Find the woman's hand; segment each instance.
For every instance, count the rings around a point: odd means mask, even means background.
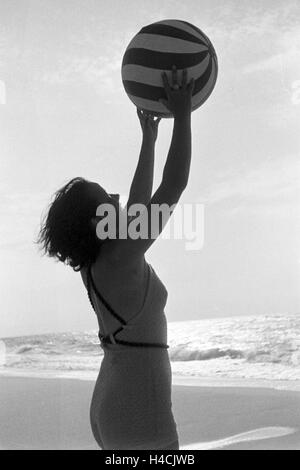
[[[162,72],[162,77],[165,91],[168,99],[159,99],[159,102],[163,103],[169,111],[173,114],[174,118],[177,117],[185,116],[191,113],[191,101],[192,95],[194,88],[194,81],[193,77],[187,85],[187,71],[185,68],[182,73],[182,81],[181,86],[178,81],[178,76],[177,69],[175,65],[173,65],[172,70],[172,87],[169,83],[166,72]]]
[[[155,143],[158,133],[158,126],[161,119],[162,118],[156,118],[158,119],[154,120],[154,116],[149,113],[147,113],[137,108],[137,113],[139,118],[143,133],[143,137],[150,138],[151,142]]]

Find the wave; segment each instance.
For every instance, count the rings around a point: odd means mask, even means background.
[[[222,348],[218,347],[206,348],[202,349],[198,345],[184,344],[185,343],[175,346],[169,348],[169,357],[172,362],[203,361],[207,361],[220,358],[235,360],[239,359],[251,363],[262,363],[285,364],[296,367],[300,365],[300,352],[296,350],[285,350],[279,347],[267,349],[261,349],[245,350],[227,347]],[[80,357],[85,355],[97,357],[103,353],[98,345],[90,344],[72,344],[72,347],[52,347],[47,347],[47,345],[42,346],[40,342],[37,346],[31,343],[14,348],[11,352],[10,356],[29,356],[34,357],[41,356],[76,356]]]
[[[231,359],[240,359],[245,357],[244,352],[239,350],[233,349],[227,349],[213,348],[205,350],[194,349],[184,346],[180,346],[172,348],[169,355],[171,360],[175,362],[178,361],[204,361],[223,357],[227,357]]]
[[[15,353],[18,354],[23,354],[29,352],[31,352],[34,348],[34,346],[30,345],[23,345],[25,346],[20,346],[20,347],[16,349]]]
[[[175,322],[168,322],[168,351],[174,372],[180,375],[243,377],[259,378],[300,379],[299,367],[300,363],[300,315],[268,315],[266,316],[238,317]],[[103,351],[100,347],[96,330],[81,332],[57,333],[10,338],[3,338],[0,342],[2,346],[0,352],[0,369],[9,367],[48,370],[78,370],[93,371],[98,369],[103,357]]]
[[[14,352],[16,355],[29,354],[27,353],[36,355],[40,354],[55,355],[63,355],[65,351],[61,351],[54,349],[48,349],[48,350],[42,347],[37,347],[33,345],[29,344],[25,344],[25,345],[18,347]]]
[[[226,358],[234,360],[237,359],[241,359],[249,363],[261,363],[284,364],[292,367],[296,367],[300,365],[300,351],[288,351],[274,347],[268,350],[265,349],[243,350],[231,348],[214,348],[204,349],[192,348],[188,345],[183,345],[171,348],[169,355],[172,362],[187,361],[207,361],[215,359]]]

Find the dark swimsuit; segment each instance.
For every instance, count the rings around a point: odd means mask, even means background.
[[[102,335],[100,331],[98,335],[101,345],[104,347],[105,344],[119,344],[127,346],[142,347],[154,347],[166,349],[170,348],[167,344],[161,343],[151,343],[137,342],[133,342],[117,339],[115,337],[119,332],[123,330],[127,323],[121,316],[117,314],[104,298],[99,291],[96,286],[92,276],[91,269],[91,264],[88,265],[87,272],[87,291],[89,299],[93,309],[97,315],[91,296],[91,286],[92,286],[97,296],[107,309],[123,326],[121,326],[114,332],[105,336],[106,335]]]
[[[90,421],[94,437],[101,448],[105,450],[110,449],[126,450],[131,449],[161,449],[178,440],[178,434],[172,410],[171,392],[172,388],[172,374],[167,342],[167,320],[164,313],[168,293],[165,287],[150,264],[145,262],[145,266],[148,270],[148,280],[143,305],[127,322],[111,308],[98,290],[93,279],[91,265],[87,270],[87,288],[91,304],[97,316],[100,329],[106,332],[103,320],[104,313],[111,314],[120,325],[113,333],[104,335],[99,332],[99,337],[103,351],[103,356],[90,407]],[[129,337],[124,340],[116,337],[125,333],[127,329]],[[128,341],[136,338],[142,342]]]

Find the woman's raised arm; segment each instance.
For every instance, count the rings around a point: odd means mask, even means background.
[[[182,86],[178,85],[178,77],[176,67],[173,67],[172,74],[173,87],[169,85],[166,74],[163,72],[163,79],[167,100],[160,100],[172,113],[174,117],[174,123],[171,143],[164,169],[161,183],[150,201],[146,206],[143,213],[142,221],[147,222],[147,237],[135,239],[129,236],[125,239],[120,239],[112,240],[111,243],[114,247],[113,252],[117,261],[129,261],[144,254],[163,230],[188,182],[191,159],[191,99],[194,86],[194,82],[193,78],[187,85],[187,71],[184,70],[182,76]],[[154,204],[156,207],[164,205],[164,212],[162,217],[151,217],[156,211],[152,211]]]
[[[155,148],[158,131],[158,126],[161,118],[153,119],[153,116],[142,111],[137,108],[137,112],[140,122],[143,135],[141,149],[137,166],[132,182],[126,207],[129,208],[133,204],[137,204],[137,203],[146,205],[150,202],[152,194]]]

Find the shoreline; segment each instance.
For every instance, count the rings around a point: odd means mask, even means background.
[[[203,387],[224,387],[247,388],[262,388],[278,390],[282,390],[300,392],[300,380],[276,380],[266,379],[218,377],[205,376],[201,377],[177,375],[173,373],[172,376],[172,385],[180,386]],[[49,379],[62,379],[95,382],[99,372],[85,371],[70,371],[70,372],[54,370],[40,371],[42,370],[15,369],[11,368],[3,369],[0,368],[0,377],[32,378]]]

